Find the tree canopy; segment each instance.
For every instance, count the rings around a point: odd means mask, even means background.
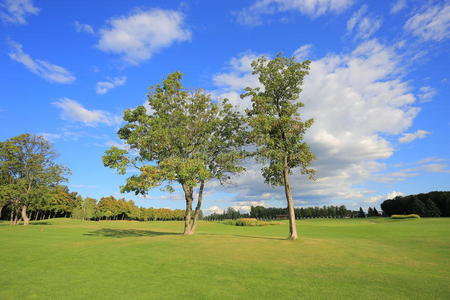
[[[138,194],[146,194],[152,188],[159,186],[168,191],[174,191],[173,183],[179,183],[184,191],[186,205],[184,234],[192,234],[195,230],[195,224],[201,207],[204,185],[206,181],[215,178],[223,182],[232,174],[244,170],[238,163],[244,154],[240,147],[245,143],[244,126],[241,116],[236,112],[226,99],[219,102],[213,101],[210,96],[200,89],[190,91],[183,88],[181,81],[183,75],[179,72],[173,72],[162,83],[150,88],[147,106],[139,106],[134,109],[129,109],[124,112],[124,119],[126,123],[118,132],[119,137],[129,149],[121,149],[114,147],[106,151],[103,160],[105,166],[117,169],[120,174],[125,174],[128,168],[133,168],[139,172],[127,178],[126,182],[121,189],[123,193],[132,191]],[[194,189],[199,186],[197,206],[193,216],[192,211]]]
[[[27,210],[30,204],[41,200],[43,194],[48,191],[49,187],[53,187],[66,180],[65,175],[69,173],[68,169],[58,164],[54,161],[57,156],[50,143],[42,137],[29,134],[22,134],[0,143],[0,175],[9,183],[1,188],[3,197],[8,197],[16,209],[21,208],[21,214],[24,221],[24,225],[28,225],[29,221],[27,214]]]
[[[311,179],[316,171],[309,166],[315,157],[304,139],[304,135],[307,129],[313,125],[313,118],[303,121],[299,111],[304,105],[299,99],[304,78],[308,74],[310,61],[298,62],[293,58],[282,57],[280,52],[274,59],[270,60],[265,57],[261,57],[252,62],[253,74],[258,76],[261,87],[252,88],[247,87],[241,97],[249,97],[253,106],[247,110],[248,122],[251,128],[250,138],[257,147],[254,153],[256,158],[265,165],[262,170],[266,183],[276,186],[284,185],[289,214],[290,228],[290,239],[297,239],[297,234],[295,224],[294,206],[291,188],[289,182],[289,176],[294,168],[302,174],[307,174]]]

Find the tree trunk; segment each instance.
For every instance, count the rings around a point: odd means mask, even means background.
[[[0,221],[1,219],[3,206],[0,206]]]
[[[22,218],[24,222],[25,227],[27,225],[29,225],[29,219],[26,213],[27,207],[26,205],[23,205],[21,211]]]
[[[19,223],[18,212],[19,211],[15,211],[13,224],[16,225]]]
[[[289,218],[289,228],[290,232],[289,239],[294,240],[298,238],[296,227],[295,213],[294,208],[294,203],[292,197],[292,193],[291,188],[289,182],[289,171],[287,161],[287,157],[285,157],[284,165],[283,178],[284,180],[285,194],[287,202]]]
[[[10,216],[10,221],[11,225],[14,225],[13,221],[14,221],[13,207],[12,209],[11,207]]]
[[[36,216],[35,217],[35,221],[39,219],[39,216],[40,212],[38,209]]]
[[[195,233],[197,222],[201,207],[202,203],[202,199],[205,182],[202,180],[200,184],[197,203],[192,221],[191,226],[191,232],[192,234]]]
[[[192,234],[191,227],[191,215],[192,211],[193,193],[193,188],[184,184],[182,185],[185,196],[186,203],[185,218],[184,235],[190,235]]]

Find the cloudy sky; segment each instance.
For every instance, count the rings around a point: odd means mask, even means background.
[[[318,158],[314,165],[318,173],[316,182],[294,174],[292,180],[296,204],[305,206],[343,204],[351,208],[377,206],[385,199],[397,195],[450,189],[450,1],[417,0],[379,1],[341,0],[160,1],[153,0],[97,1],[0,0],[0,140],[24,133],[40,134],[52,142],[60,155],[58,161],[72,169],[68,187],[84,196],[99,197],[111,195],[133,199],[141,206],[181,208],[185,205],[180,190],[168,195],[156,188],[146,197],[118,194],[124,177],[102,166],[101,156],[108,147],[121,144],[115,133],[122,123],[122,110],[144,104],[149,86],[158,83],[169,73],[178,70],[184,73],[184,86],[205,89],[215,97],[228,97],[241,111],[250,104],[238,98],[244,87],[259,84],[250,71],[250,62],[261,54],[270,57],[279,52],[302,59],[312,59],[311,74],[306,78],[302,97],[304,117],[316,120],[306,138]],[[245,161],[247,172],[234,178],[229,185],[221,186],[214,182],[208,183],[205,202],[206,213],[232,206],[245,211],[250,205],[285,206],[283,189],[264,185],[257,163]]]

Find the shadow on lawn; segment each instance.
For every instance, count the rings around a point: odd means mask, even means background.
[[[148,237],[168,235],[180,235],[180,233],[166,232],[161,232],[148,230],[130,229],[118,229],[105,228],[93,231],[84,234],[82,235],[91,236],[100,236],[120,238],[131,237],[142,237],[146,236]]]
[[[29,225],[51,225],[51,224],[50,222],[40,221],[34,221],[29,223],[31,224]]]
[[[20,224],[12,225],[10,221],[5,221],[0,223],[0,226],[23,226],[23,222],[18,223]],[[30,225],[52,225],[52,224],[48,222],[38,221],[33,221],[28,224]]]

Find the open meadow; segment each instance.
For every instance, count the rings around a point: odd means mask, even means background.
[[[287,224],[256,227],[241,227],[212,222],[201,221],[194,236],[182,236],[183,222],[86,221],[60,219],[32,222],[30,226],[11,226],[6,222],[0,223],[0,258],[2,270],[0,274],[0,299],[165,299],[169,298],[188,299],[293,299],[297,298],[320,299],[330,298],[337,299],[450,299],[450,218],[434,218],[414,220],[393,220],[385,218],[364,219],[314,219],[298,221],[299,239],[295,241],[285,240]]]

